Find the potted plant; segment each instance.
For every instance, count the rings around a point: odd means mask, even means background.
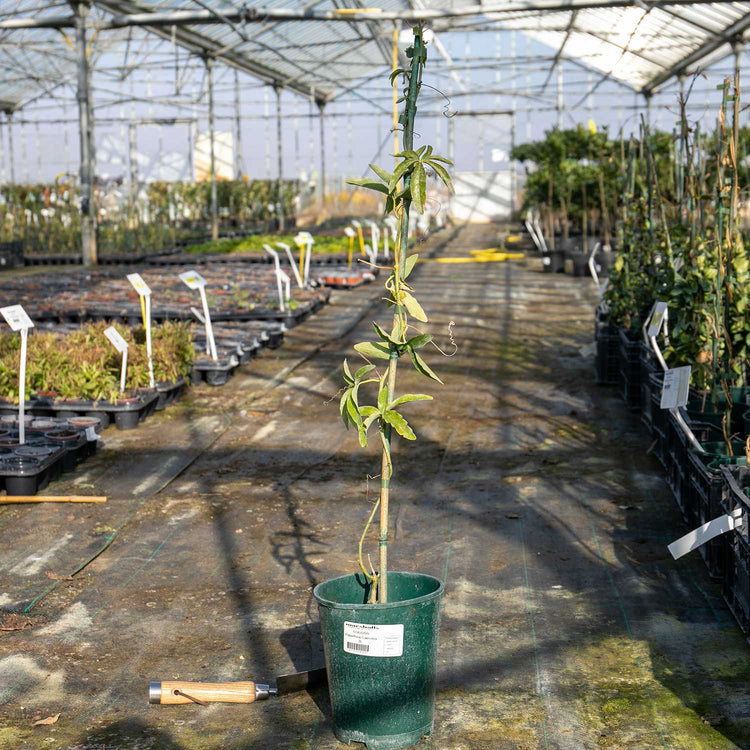
[[[406,256],[410,207],[424,212],[426,174],[429,169],[452,191],[452,183],[445,167],[452,163],[434,154],[430,145],[413,150],[414,122],[426,54],[422,26],[414,28],[414,44],[405,52],[411,61],[410,69],[393,71],[391,81],[403,75],[405,109],[399,120],[403,127],[403,148],[393,174],[371,164],[378,180],[351,180],[353,184],[377,191],[385,195],[385,212],[398,217],[398,232],[393,265],[385,285],[388,305],[393,311],[393,326],[389,332],[373,322],[377,341],[359,343],[354,348],[368,362],[353,373],[345,360],[343,365],[345,384],[339,407],[345,426],[356,428],[361,446],[367,446],[368,432],[375,427],[382,445],[380,497],[367,522],[359,544],[360,571],[320,583],[313,591],[319,607],[333,714],[334,734],[343,742],[359,741],[376,750],[388,750],[412,745],[432,731],[439,610],[444,584],[432,576],[409,572],[391,571],[388,567],[388,515],[390,487],[394,476],[391,446],[394,433],[413,441],[416,436],[398,409],[405,403],[433,398],[425,394],[395,394],[398,358],[408,354],[415,369],[427,378],[441,382],[417,351],[431,341],[429,333],[412,334],[409,318],[426,323],[427,317],[407,281],[416,264],[417,254]],[[380,510],[379,571],[367,570],[362,559],[362,545],[378,506]],[[376,403],[363,405],[361,395],[368,386],[377,389]],[[388,365],[381,373],[371,360]]]

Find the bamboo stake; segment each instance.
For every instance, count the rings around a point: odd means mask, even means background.
[[[33,496],[20,495],[16,496],[8,496],[0,497],[0,504],[15,503],[33,503],[56,502],[93,503],[104,503],[108,500],[106,496]]]

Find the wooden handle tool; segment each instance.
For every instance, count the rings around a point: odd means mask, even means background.
[[[273,690],[267,685],[251,682],[211,683],[180,681],[165,681],[163,682],[151,682],[149,686],[149,702],[153,704],[172,705],[195,703],[223,702],[228,703],[250,703],[267,698]]]
[[[19,495],[17,496],[0,496],[0,504],[11,503],[33,503],[56,502],[93,503],[105,503],[107,499],[106,496],[43,496],[35,495],[33,496]]]
[[[213,683],[178,681],[153,681],[149,683],[149,704],[174,705],[191,703],[206,704],[211,702],[248,703],[294,692],[327,682],[327,674],[325,666],[311,670],[279,676],[272,685],[250,682]]]

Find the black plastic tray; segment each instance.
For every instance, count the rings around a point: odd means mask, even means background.
[[[209,385],[216,386],[223,385],[231,378],[235,371],[239,366],[239,358],[235,355],[231,355],[215,362],[209,359],[200,360],[196,360],[193,365],[192,378],[194,384],[205,382]]]
[[[65,455],[65,449],[58,447],[52,447],[51,452],[45,456],[37,459],[31,457],[21,458],[13,449],[9,450],[5,447],[0,447],[3,452],[0,456],[0,483],[5,490],[7,495],[13,496],[24,495],[34,495],[39,491],[45,488],[50,481],[59,477],[62,471],[62,466]],[[18,448],[51,447],[43,445],[43,441],[31,439]]]

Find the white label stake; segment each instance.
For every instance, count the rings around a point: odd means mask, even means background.
[[[403,651],[404,624],[388,625],[377,625],[357,623],[345,621],[343,632],[343,648],[346,653],[372,657],[402,657]]]
[[[691,372],[691,365],[675,368],[670,368],[665,371],[660,405],[662,409],[675,409],[679,407],[683,407],[687,405]]]
[[[719,535],[733,530],[737,527],[742,525],[742,507],[739,507],[730,514],[723,515],[704,524],[668,545],[668,549],[675,560],[696,549],[703,544]]]
[[[25,422],[24,418],[25,404],[25,385],[28,330],[35,326],[21,304],[0,308],[0,313],[13,331],[20,331],[21,335],[20,369],[19,376],[19,444],[25,444]]]
[[[594,247],[590,255],[588,262],[588,266],[592,277],[598,290],[600,288],[600,280],[597,271],[596,272],[595,258],[600,246],[600,242],[597,242]],[[601,292],[600,297],[601,299]]]
[[[127,274],[127,279],[132,285],[141,299],[143,305],[144,315],[144,324],[146,331],[146,343],[149,371],[149,381],[151,389],[155,387],[155,383],[153,371],[151,335],[151,289],[138,273]]]
[[[206,281],[199,273],[193,270],[190,270],[179,274],[179,278],[192,290],[198,289],[200,294],[203,310],[203,318],[208,346],[210,355],[213,361],[218,361],[217,353],[205,288],[206,286]]]
[[[121,374],[120,385],[120,391],[122,394],[125,390],[128,352],[128,345],[126,341],[112,325],[104,331],[104,334],[112,344],[117,351],[122,354]]]

